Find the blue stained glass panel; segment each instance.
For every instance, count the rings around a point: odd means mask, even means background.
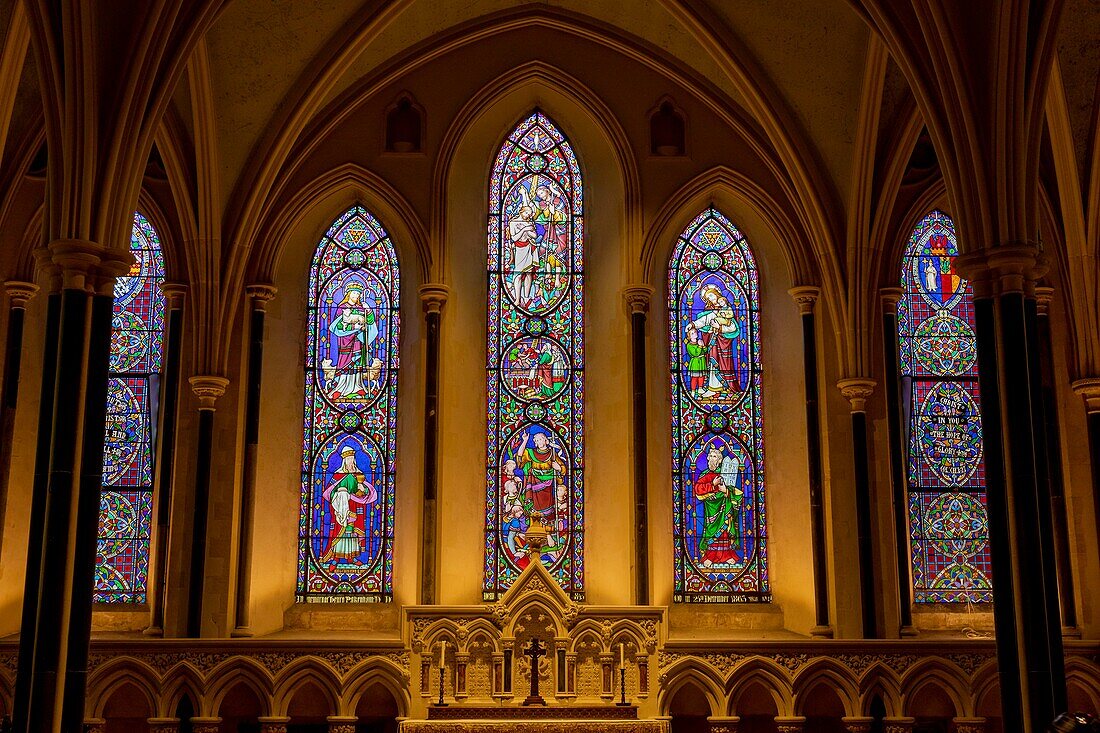
[[[758,276],[750,246],[736,227],[718,211],[711,207],[697,216],[683,232],[671,257],[668,279],[674,510],[674,602],[767,602],[771,600],[767,558],[767,531],[763,452]]]
[[[353,206],[332,224],[315,251],[309,278],[306,348],[306,379],[297,589],[298,602],[392,601],[397,385],[399,358],[399,267],[393,244],[380,222],[361,206]]]
[[[536,518],[549,530],[547,542],[540,559],[566,593],[576,600],[584,599],[583,532],[584,461],[583,214],[582,181],[579,164],[567,139],[548,117],[535,111],[511,132],[494,161],[489,191],[488,252],[488,333],[487,382],[488,396],[484,600],[497,600],[529,563],[524,533]]]
[[[953,264],[958,253],[953,223],[944,212],[934,211],[920,221],[912,232],[902,263],[903,296],[898,305],[898,335],[907,449],[908,517],[915,602],[988,602],[992,600],[984,457],[972,289],[967,281],[958,275]]]
[[[153,440],[157,387],[161,370],[165,301],[161,288],[164,278],[164,265],[159,236],[149,221],[139,213],[135,213],[130,248],[134,261],[129,272],[115,281],[103,466],[103,476],[95,583],[93,594],[94,602],[143,604],[146,600],[154,471]]]

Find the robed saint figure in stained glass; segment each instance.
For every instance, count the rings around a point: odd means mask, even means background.
[[[579,166],[569,142],[551,120],[537,111],[513,129],[495,159],[489,193],[488,298],[488,428],[484,600],[494,600],[509,587],[528,562],[526,533],[532,521],[541,522],[548,534],[540,558],[565,591],[578,600],[583,599],[583,231],[582,181]]]
[[[384,601],[392,599],[392,559],[399,313],[399,275],[395,249],[381,224],[361,206],[353,207],[332,224],[316,250],[309,277],[305,418],[297,598],[301,601]]]
[[[729,220],[712,207],[696,217],[681,235],[669,266],[669,320],[671,385],[673,404],[674,526],[674,600],[684,602],[766,601],[770,599],[766,547],[767,539],[764,498],[757,272],[749,245]]]

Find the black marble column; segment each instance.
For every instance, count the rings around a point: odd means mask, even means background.
[[[842,395],[850,402],[853,445],[855,499],[856,503],[858,560],[859,572],[863,638],[877,638],[877,614],[875,589],[874,550],[872,531],[872,506],[870,482],[868,435],[866,402],[873,392],[875,381],[867,378],[849,378],[837,382]]]
[[[823,486],[815,314],[814,308],[821,291],[815,286],[802,286],[791,289],[789,293],[795,301],[799,309],[802,326],[804,380],[805,384],[808,482],[810,497],[811,544],[815,599],[815,625],[811,630],[811,636],[821,638],[831,638],[834,632],[830,620],[830,607],[828,581],[828,564],[823,490]]]
[[[201,636],[206,554],[213,439],[214,415],[216,400],[223,395],[229,382],[226,378],[212,375],[197,375],[188,380],[199,401],[194,500],[189,576],[188,581],[188,599],[186,633],[188,637],[197,638]]]
[[[1046,436],[1048,470],[1046,477],[1048,483],[1052,518],[1053,540],[1059,592],[1058,598],[1064,635],[1078,636],[1075,593],[1064,486],[1064,476],[1062,468],[1061,444],[1053,361],[1053,344],[1049,314],[1049,308],[1054,292],[1051,287],[1037,287],[1036,291],[1037,321],[1041,375],[1041,399],[1044,415],[1042,429]]]
[[[175,456],[183,323],[183,309],[186,286],[180,283],[164,282],[161,287],[166,297],[166,311],[164,338],[163,371],[158,419],[156,472],[157,490],[156,502],[157,510],[155,537],[156,544],[148,581],[151,624],[142,632],[149,636],[163,636],[165,601],[167,594],[167,575],[169,542],[174,480],[174,460]]]
[[[1036,435],[1036,409],[1039,362],[1033,285],[1044,269],[1042,258],[1035,247],[1023,243],[996,247],[962,256],[956,261],[960,273],[972,281],[974,288],[980,385],[981,389],[991,553],[993,562],[994,606],[1004,725],[1006,730],[1042,730],[1066,704],[1065,679],[1059,620],[1051,617],[1058,592],[1053,556],[1050,499],[1040,475],[1046,463],[1042,438]]]
[[[420,287],[419,292],[425,316],[426,344],[425,351],[424,451],[423,470],[421,586],[420,603],[433,605],[436,601],[437,581],[437,551],[438,438],[440,330],[442,311],[449,294],[448,286],[438,283],[428,283]]]
[[[912,621],[912,588],[908,536],[908,483],[906,461],[908,447],[905,442],[906,428],[902,423],[902,396],[899,377],[900,363],[898,337],[897,306],[903,294],[902,288],[893,287],[881,289],[882,308],[882,328],[884,363],[884,380],[888,422],[893,516],[894,524],[896,570],[898,590],[900,636],[916,636]]]
[[[246,291],[250,301],[250,320],[248,361],[246,382],[244,467],[239,509],[238,560],[235,612],[235,627],[231,634],[235,637],[248,637],[253,635],[250,625],[251,554],[253,538],[255,492],[261,398],[265,316],[266,303],[276,295],[276,288],[268,283],[247,286]]]
[[[18,399],[26,302],[38,291],[38,286],[29,282],[10,280],[3,284],[8,297],[9,305],[4,360],[4,369],[0,394],[0,546],[3,546],[6,507],[14,436],[14,426]]]
[[[649,605],[649,576],[647,420],[646,341],[646,320],[653,289],[647,286],[633,286],[625,289],[624,296],[630,312],[631,322],[632,408],[632,438],[634,493],[635,604]]]
[[[1090,377],[1074,381],[1072,387],[1076,393],[1080,395],[1084,401],[1086,412],[1086,421],[1091,469],[1095,530],[1100,536],[1100,377]]]

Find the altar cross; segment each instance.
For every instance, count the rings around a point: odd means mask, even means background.
[[[545,700],[541,696],[539,692],[539,679],[538,658],[546,655],[546,650],[542,647],[538,638],[532,638],[528,647],[523,652],[524,655],[530,658],[530,691],[529,695],[523,702],[523,706],[536,705],[546,705]]]

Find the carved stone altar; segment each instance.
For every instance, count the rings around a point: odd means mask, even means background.
[[[650,607],[604,609],[576,604],[566,595],[539,562],[532,562],[497,604],[473,606],[424,606],[407,609],[414,666],[419,666],[419,692],[426,703],[439,695],[439,656],[435,651],[445,647],[453,652],[444,659],[443,684],[447,707],[427,706],[427,719],[401,721],[401,733],[476,733],[501,730],[533,732],[568,730],[572,733],[611,731],[626,733],[668,733],[668,721],[638,719],[638,705],[617,706],[620,654],[625,661],[628,698],[638,704],[650,695],[650,660],[658,648],[664,610]],[[538,674],[539,690],[548,706],[520,706],[530,688],[531,674]],[[532,668],[531,657],[522,653],[535,640],[547,651]]]

